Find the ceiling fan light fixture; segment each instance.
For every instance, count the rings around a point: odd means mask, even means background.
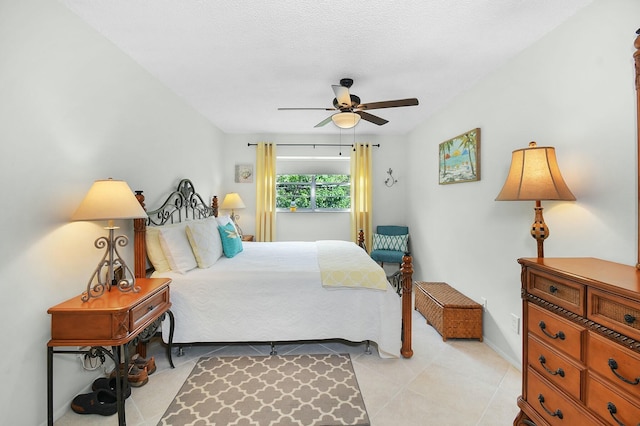
[[[333,123],[338,127],[344,129],[348,129],[352,128],[357,125],[361,118],[359,114],[351,112],[341,112],[335,114],[331,116]]]

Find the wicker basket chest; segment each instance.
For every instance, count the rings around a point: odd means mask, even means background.
[[[441,282],[416,282],[415,301],[415,308],[426,318],[427,324],[431,325],[441,334],[444,342],[449,338],[469,338],[483,340],[482,327],[482,306],[445,283]]]

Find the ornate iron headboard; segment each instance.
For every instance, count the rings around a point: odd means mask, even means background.
[[[145,225],[152,226],[160,226],[172,223],[179,223],[188,220],[201,219],[212,216],[217,216],[217,203],[213,203],[213,207],[208,206],[201,197],[195,190],[193,183],[188,179],[182,179],[179,183],[175,191],[170,194],[160,208],[146,213],[148,217]]]
[[[218,201],[217,196],[213,196],[211,206],[207,205],[199,194],[195,190],[193,183],[188,179],[182,179],[175,190],[167,198],[160,208],[147,213],[147,219],[134,219],[134,248],[135,276],[138,278],[146,276],[146,258],[145,235],[147,226],[160,226],[174,223],[178,223],[189,220],[202,219],[212,216],[218,217]],[[135,191],[138,200],[144,209],[145,208],[143,191]]]

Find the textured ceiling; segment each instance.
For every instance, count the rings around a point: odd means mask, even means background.
[[[345,76],[355,79],[350,92],[359,96],[363,103],[417,97],[421,105],[370,111],[390,122],[382,127],[361,120],[355,130],[362,134],[405,134],[483,77],[543,36],[593,0],[420,0],[400,1],[378,0],[330,0],[320,1],[284,0],[59,0],[64,4],[227,133],[338,133],[339,129],[330,123],[320,129],[313,126],[332,113],[325,111],[277,111],[278,107],[331,107],[334,96],[331,86]]]

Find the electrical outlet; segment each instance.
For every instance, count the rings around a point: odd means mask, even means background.
[[[514,333],[519,334],[520,324],[520,318],[515,314],[511,313],[511,327]]]
[[[483,307],[483,310],[486,311],[487,311],[487,299],[485,297],[481,297],[481,303]]]

